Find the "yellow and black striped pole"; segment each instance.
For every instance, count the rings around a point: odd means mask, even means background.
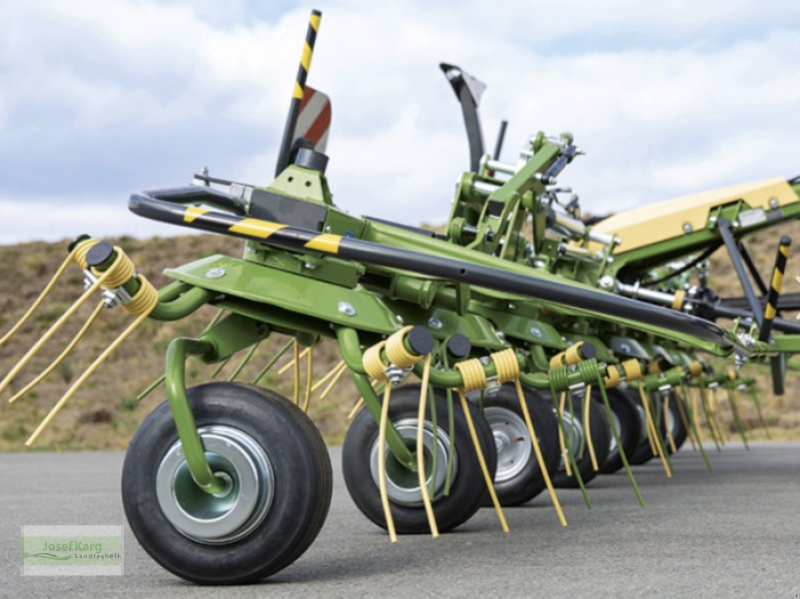
[[[288,165],[294,133],[302,101],[304,96],[307,77],[322,13],[317,10],[312,10],[309,20],[309,24],[297,76],[295,83],[280,150],[276,167],[276,176],[280,174]]]
[[[759,340],[764,342],[768,341],[774,319],[777,313],[778,300],[781,292],[786,265],[790,253],[791,237],[784,235],[780,240],[770,287],[764,312],[762,325],[760,331]]]

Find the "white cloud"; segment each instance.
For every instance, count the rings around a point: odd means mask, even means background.
[[[800,93],[795,64],[800,41],[792,22],[799,12],[794,3],[731,0],[721,12],[716,1],[644,3],[631,0],[492,3],[468,2],[431,5],[418,2],[382,5],[344,1],[326,8],[309,81],[333,98],[330,179],[337,203],[351,211],[410,222],[441,222],[447,215],[455,181],[467,162],[465,134],[455,99],[436,65],[443,60],[462,65],[489,84],[482,106],[487,147],[491,147],[500,117],[512,123],[503,155],[510,160],[527,137],[540,128],[552,133],[570,129],[588,153],[563,174],[560,182],[578,187],[587,211],[602,212],[746,180],[800,173],[797,108]],[[45,0],[33,3],[0,3],[0,19],[6,31],[0,38],[0,129],[7,141],[0,143],[9,177],[0,176],[0,240],[70,237],[82,222],[90,222],[95,233],[149,231],[150,226],[126,212],[124,203],[129,190],[184,183],[190,175],[180,157],[209,164],[214,174],[266,183],[271,174],[304,32],[306,9],[294,9],[270,21],[258,18],[243,2],[159,3],[143,0]],[[60,189],[84,208],[70,212],[45,209],[34,224],[12,199],[54,208]],[[46,179],[60,155],[81,153],[79,164],[99,163],[98,169]],[[153,152],[143,152],[130,138],[145,146],[152,139]],[[164,169],[174,164],[175,172],[165,181]],[[36,180],[37,190],[26,191],[27,180]],[[201,148],[197,139],[212,135]]]

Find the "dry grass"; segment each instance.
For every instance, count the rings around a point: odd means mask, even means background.
[[[164,349],[174,336],[199,334],[214,312],[206,307],[192,317],[176,323],[149,322],[115,353],[68,405],[38,442],[37,449],[123,449],[140,422],[164,396],[161,388],[139,403],[135,396],[162,373]],[[54,403],[97,354],[117,336],[128,320],[121,309],[103,313],[92,332],[54,373],[33,392],[12,406],[0,401],[0,451],[20,450],[26,438]],[[8,330],[35,298],[65,256],[65,243],[32,243],[0,248],[0,330]],[[241,255],[241,241],[217,236],[186,236],[143,240],[124,238],[116,240],[159,288],[167,282],[162,269],[216,253]],[[18,359],[81,292],[81,274],[73,267],[33,320],[8,344],[0,348],[0,373],[6,373]],[[341,442],[346,425],[346,416],[357,397],[351,382],[345,376],[324,402],[312,401],[310,414],[330,443]],[[800,396],[796,377],[790,377],[784,398],[772,398],[768,392],[762,393],[774,438],[800,438]],[[10,391],[18,390],[55,357],[79,327],[78,318],[62,330],[39,356],[25,369]],[[764,273],[769,271],[778,233],[788,233],[800,241],[800,223],[792,223],[753,238],[753,250]],[[712,283],[726,295],[741,295],[727,259],[714,257]],[[276,337],[265,342],[239,380],[249,381],[285,339]],[[315,351],[315,379],[323,375],[340,359],[335,344],[327,342]],[[292,393],[292,378],[289,373],[279,378],[276,368],[262,383],[289,397]],[[189,385],[209,380],[215,367],[190,362],[187,370]],[[787,291],[800,291],[791,262],[786,282]],[[768,389],[766,368],[753,366],[749,370],[762,380],[762,389]],[[223,380],[238,362],[234,358],[217,378]],[[86,305],[80,313],[84,319],[92,307]]]

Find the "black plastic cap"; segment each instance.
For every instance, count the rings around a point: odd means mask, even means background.
[[[792,241],[791,237],[787,235],[783,235],[780,239],[780,245],[785,246],[790,246],[792,242]]]
[[[597,354],[596,348],[590,343],[584,342],[579,349],[580,354],[582,359],[587,360],[594,358]]]
[[[113,256],[114,248],[108,241],[101,241],[90,249],[86,256],[87,265],[90,267],[96,267],[101,265],[107,261]]]
[[[449,355],[455,358],[459,359],[467,357],[471,350],[471,343],[468,338],[464,335],[458,333],[453,335],[447,340],[446,347]]]
[[[91,239],[91,236],[87,234],[82,234],[75,238],[69,243],[68,248],[68,252],[72,252],[81,242],[86,240]]]
[[[672,365],[667,359],[662,356],[658,356],[654,361],[659,369],[664,372],[670,369]]]
[[[406,338],[412,351],[418,355],[428,355],[434,348],[434,339],[430,332],[423,326],[419,325],[415,326],[407,333]]]
[[[329,160],[328,156],[322,153],[309,148],[300,147],[297,151],[296,155],[294,159],[294,164],[298,166],[318,171],[324,174]]]

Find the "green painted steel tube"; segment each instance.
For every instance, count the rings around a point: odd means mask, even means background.
[[[214,352],[214,346],[209,342],[186,338],[177,338],[169,344],[166,355],[166,392],[181,444],[191,475],[198,486],[207,493],[221,493],[226,489],[226,483],[214,475],[206,459],[203,443],[198,433],[185,388],[185,362],[188,355],[206,356]]]
[[[162,289],[159,293],[159,301],[149,318],[160,321],[173,321],[182,319],[191,314],[208,302],[214,296],[213,292],[197,287],[191,287],[181,283],[174,283]]]
[[[416,458],[396,429],[391,421],[387,422],[386,440],[391,452],[400,463],[410,470],[417,471],[417,462]],[[351,376],[359,392],[364,400],[365,405],[369,411],[376,423],[380,423],[381,411],[381,401],[369,381],[368,376],[351,371]]]
[[[369,411],[377,424],[380,420],[381,410],[381,402],[366,375],[362,361],[363,356],[357,331],[352,328],[337,328],[337,335],[341,354],[350,372],[351,376]],[[417,467],[416,459],[390,421],[387,427],[387,442],[394,456],[409,469],[416,471]]]

